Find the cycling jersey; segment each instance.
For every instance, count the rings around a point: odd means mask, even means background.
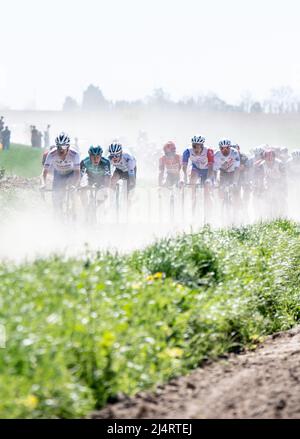
[[[162,173],[166,168],[167,173],[170,174],[179,174],[181,167],[181,161],[180,156],[179,154],[175,154],[170,156],[165,155],[160,158],[159,161],[159,169]]]
[[[103,178],[107,176],[109,177],[111,175],[110,168],[110,161],[102,156],[98,165],[94,165],[91,160],[90,157],[88,157],[81,161],[80,166],[82,176],[85,172],[86,173],[88,178],[88,183],[91,185],[95,183],[99,183],[99,184],[103,182]]]
[[[283,163],[280,159],[275,158],[274,162],[271,163],[271,164],[264,160],[258,165],[257,169],[257,173],[259,177],[265,176],[263,177],[265,177],[267,181],[275,181],[279,182],[285,174],[285,167]]]
[[[57,147],[49,152],[47,156],[45,161],[44,168],[47,169],[53,168],[55,175],[67,175],[71,173],[75,170],[80,170],[80,158],[79,153],[74,150],[70,148],[65,158],[63,160],[57,151]]]
[[[135,175],[136,161],[134,157],[127,153],[123,153],[119,162],[115,164],[112,160],[111,163],[117,170],[124,172],[128,172],[129,177],[130,176],[134,176]]]
[[[195,169],[208,169],[208,166],[213,164],[214,160],[214,154],[213,150],[206,147],[203,147],[201,154],[197,155],[194,151],[193,148],[189,148],[184,151],[182,159],[183,164],[188,164],[189,159],[190,160],[192,164],[192,168]]]
[[[227,156],[223,155],[223,154],[220,150],[215,153],[214,158],[214,165],[213,170],[216,171],[220,170],[221,172],[226,173],[234,172],[234,170],[240,166],[240,160],[239,153],[234,148],[230,148],[230,152]]]

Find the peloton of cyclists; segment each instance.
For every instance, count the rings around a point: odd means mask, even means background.
[[[276,187],[279,194],[283,194],[287,175],[290,181],[297,179],[300,174],[300,150],[294,150],[290,156],[286,147],[271,147],[267,144],[254,148],[252,157],[244,154],[238,144],[233,144],[230,140],[225,138],[220,140],[218,150],[205,146],[205,137],[198,135],[191,138],[191,146],[185,149],[181,157],[177,152],[175,142],[169,141],[163,145],[163,154],[159,159],[158,180],[159,186],[176,186],[181,187],[185,184],[191,186],[193,207],[197,201],[195,195],[198,184],[203,190],[205,203],[210,203],[212,199],[212,189],[216,182],[219,194],[223,200],[224,188],[230,186],[232,190],[232,199],[243,203],[248,208],[251,193],[259,198],[265,192],[267,187]],[[132,191],[136,185],[136,172],[137,168],[135,157],[124,151],[122,144],[116,141],[108,147],[109,158],[103,157],[103,149],[100,145],[90,146],[87,157],[80,162],[79,153],[70,146],[70,137],[62,131],[55,140],[55,146],[45,153],[43,158],[44,164],[42,177],[43,187],[47,184],[49,172],[53,173],[53,201],[55,206],[60,203],[64,192],[71,187],[97,187],[115,190],[117,183],[121,180],[126,180],[128,193]],[[86,192],[80,190],[80,195],[83,205],[86,205]],[[189,165],[191,170],[188,174]],[[212,206],[207,204],[203,207]]]

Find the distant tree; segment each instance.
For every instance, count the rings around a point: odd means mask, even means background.
[[[253,113],[262,113],[263,111],[263,110],[262,106],[260,102],[257,101],[255,102],[251,105],[250,112]]]
[[[65,99],[63,106],[63,111],[75,111],[79,109],[79,106],[76,100],[73,98],[69,96],[68,95]]]
[[[214,93],[209,93],[211,94],[206,95],[203,100],[203,108],[207,110],[218,111],[227,111],[228,109],[228,104]]]
[[[251,92],[247,90],[248,91],[244,91],[241,95],[240,102],[240,106],[241,110],[247,113],[249,113],[254,102]]]
[[[297,107],[297,102],[298,100],[292,88],[288,86],[282,86],[271,89],[269,103],[270,101],[270,108],[271,112],[276,113],[283,113],[295,111]]]
[[[163,106],[171,104],[175,104],[171,101],[170,96],[163,88],[157,88],[153,90],[152,95],[147,97],[146,99],[147,103],[152,105]]]
[[[83,95],[82,108],[83,110],[92,111],[96,111],[100,109],[104,108],[108,106],[108,102],[103,95],[102,91],[97,87],[91,84],[88,87],[84,92]]]

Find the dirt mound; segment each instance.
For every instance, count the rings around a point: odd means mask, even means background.
[[[0,179],[0,190],[21,189],[38,189],[38,188],[40,184],[40,178],[38,177],[32,178],[28,178],[16,176],[6,176]]]
[[[100,411],[93,414],[93,418],[182,418],[187,419],[200,418],[300,418],[300,326],[290,331],[275,334],[269,337],[255,351],[251,351],[238,355],[231,355],[226,358],[195,370],[191,374],[173,380],[166,385],[158,387],[155,392],[149,393],[144,392],[138,394],[133,398],[124,398],[115,404],[110,404]]]

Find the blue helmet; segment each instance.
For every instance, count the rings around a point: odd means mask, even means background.
[[[103,151],[102,147],[98,145],[96,146],[91,145],[88,151],[89,154],[95,156],[102,155]]]

